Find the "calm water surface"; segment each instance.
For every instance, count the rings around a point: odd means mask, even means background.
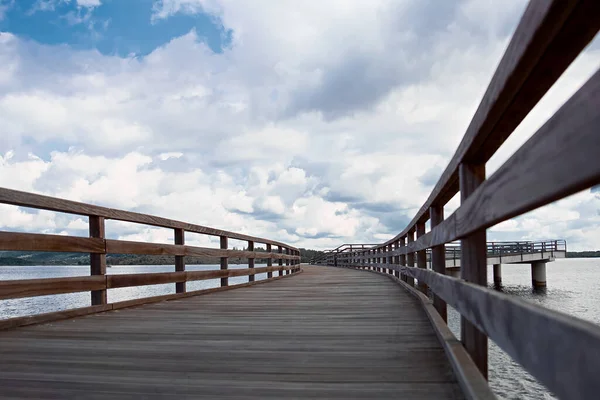
[[[44,296],[0,301],[0,319],[57,311],[73,308],[90,306],[90,292],[76,293]],[[10,280],[48,278],[84,276],[89,276],[89,266],[0,266],[0,280]],[[175,293],[175,283],[113,289],[109,289],[107,295],[109,303],[146,297]],[[113,275],[122,274],[174,272],[174,265],[155,266],[144,265],[142,266],[113,266],[107,269],[107,274]],[[187,282],[187,291],[219,287],[221,279],[212,279],[210,280]],[[220,265],[186,265],[186,270],[191,271],[215,270],[220,269]],[[248,276],[241,277],[229,277],[229,285],[248,282]],[[247,268],[246,264],[230,264],[229,269]],[[266,279],[266,273],[255,274],[255,280]],[[264,266],[256,264],[256,267]],[[279,272],[273,272],[275,276]]]
[[[543,291],[534,291],[531,286],[531,273],[529,265],[502,265],[503,292],[595,323],[600,325],[600,259],[561,259],[547,265],[547,289]],[[489,369],[489,378],[492,388],[499,397],[507,399],[555,399],[550,393],[490,340]],[[89,292],[0,301],[0,318],[5,318],[49,312],[91,305]],[[89,266],[55,266],[21,267],[0,267],[0,280],[27,279],[78,276],[89,276]],[[112,289],[108,290],[108,301],[113,302],[151,296],[174,293],[175,284],[166,284],[139,287]],[[110,274],[161,272],[173,272],[174,266],[114,266],[106,270]],[[217,287],[221,284],[219,279],[205,281],[187,282],[189,290]],[[455,310],[449,308],[449,325],[453,332],[460,338],[460,319]],[[206,265],[196,266],[186,265],[186,270],[210,270],[219,269],[219,265]],[[247,277],[228,278],[231,284],[247,282]],[[265,279],[267,274],[257,274],[256,280]],[[230,268],[246,268],[246,265],[230,265]],[[492,277],[491,267],[488,268],[488,279]]]

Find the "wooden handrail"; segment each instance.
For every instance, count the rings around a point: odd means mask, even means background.
[[[194,281],[216,279],[226,277],[238,277],[283,270],[288,271],[297,269],[293,266],[280,267],[276,266],[254,268],[219,270],[197,271],[150,273],[124,274],[99,276],[101,275],[73,277],[36,279],[0,281],[0,300],[60,294],[102,290],[118,288],[151,285]]]
[[[175,294],[168,299],[187,295],[185,282],[220,278],[222,287],[228,287],[228,277],[248,276],[249,283],[254,284],[255,274],[267,273],[267,280],[274,280],[273,272],[278,271],[280,276],[300,272],[300,253],[297,248],[277,241],[176,221],[150,215],[135,213],[8,189],[0,187],[0,203],[89,216],[90,237],[84,237],[0,231],[0,250],[20,251],[73,252],[90,253],[90,276],[59,278],[0,281],[0,299],[8,299],[90,291],[92,306],[78,311],[63,311],[44,315],[39,318],[26,317],[0,321],[0,328],[18,326],[36,321],[50,321],[53,317],[60,318],[114,309],[114,305],[107,304],[107,289],[136,286],[175,283]],[[106,275],[106,254],[170,255],[175,257],[174,272],[115,275]],[[174,229],[174,244],[138,242],[106,239],[105,219],[112,219]],[[185,271],[185,256],[221,258],[221,269],[206,271]],[[185,245],[185,232],[198,233],[220,237],[221,248],[209,248]],[[232,257],[248,259],[248,269],[228,269],[228,259]],[[248,241],[248,250],[235,250],[227,248],[229,238]],[[118,306],[142,304],[146,301],[157,301],[155,297],[123,302]],[[267,267],[255,267],[255,259],[267,260]],[[266,243],[266,252],[255,249],[255,243]],[[272,266],[272,259],[278,260],[280,265]],[[214,289],[192,292],[201,294]],[[272,251],[272,245],[277,246],[277,252]]]
[[[597,0],[547,1],[532,0],[525,11],[508,47],[458,148],[427,200],[403,231],[390,240],[367,249],[340,248],[326,254],[329,264],[368,269],[401,276],[402,280],[412,286],[415,279],[429,287],[434,296],[434,305],[441,317],[446,315],[446,303],[455,307],[461,315],[461,341],[483,375],[487,379],[487,337],[491,338],[529,372],[560,397],[572,399],[594,398],[600,390],[600,382],[593,373],[600,368],[600,327],[487,289],[486,264],[487,255],[486,230],[492,226],[600,183],[600,70],[596,71],[582,87],[522,146],[494,173],[486,179],[485,168],[488,161],[596,34],[600,28],[600,4]],[[461,281],[445,276],[445,244],[460,239]],[[566,243],[542,243],[540,248],[531,243],[531,251],[566,251]],[[444,219],[443,208],[459,191],[461,195],[461,206]],[[426,269],[422,254],[433,248],[432,271]],[[424,224],[431,219],[431,231],[424,232]]]

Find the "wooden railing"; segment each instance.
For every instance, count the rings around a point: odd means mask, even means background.
[[[595,399],[600,391],[600,380],[596,377],[600,366],[600,328],[596,325],[510,297],[486,288],[487,228],[600,183],[600,70],[596,72],[556,113],[491,176],[486,176],[486,163],[596,34],[600,26],[600,0],[565,1],[530,1],[475,114],[457,150],[429,197],[406,228],[395,237],[368,250],[358,250],[353,253],[354,267],[398,271],[406,284],[412,285],[416,278],[423,293],[431,288],[435,310],[446,320],[446,304],[452,305],[461,315],[461,341],[483,376],[487,378],[488,336],[540,381],[562,399]],[[456,240],[461,242],[461,280],[445,275],[445,244]],[[460,191],[461,207],[444,219],[444,205]],[[426,249],[432,250],[432,271],[426,268]],[[425,231],[428,219],[432,230]]]
[[[0,187],[0,203],[80,215],[89,217],[89,237],[83,237],[0,231],[0,250],[67,252],[90,253],[90,276],[59,278],[0,281],[0,300],[7,299],[91,291],[91,306],[76,309],[0,321],[0,329],[104,311],[145,303],[194,295],[217,290],[213,289],[186,291],[186,282],[221,278],[221,289],[229,286],[228,277],[248,276],[249,283],[230,286],[236,287],[254,284],[255,274],[267,273],[267,281],[300,271],[300,254],[298,249],[280,242],[133,212],[119,210],[7,189]],[[174,255],[174,272],[106,275],[106,254]],[[106,239],[105,219],[130,222],[165,228],[174,229],[174,244],[149,243]],[[175,294],[145,298],[107,304],[107,289],[147,285],[165,284],[175,282]],[[185,256],[215,257],[220,259],[220,269],[207,271],[185,271]],[[185,245],[185,232],[196,233],[220,237],[220,248],[208,248]],[[228,261],[231,257],[248,259],[248,269],[228,269]],[[233,250],[228,248],[228,239],[247,241],[247,250]],[[255,259],[267,260],[267,266],[255,268]],[[266,251],[254,251],[256,243],[266,244]],[[273,278],[273,272],[277,272],[279,276]],[[273,265],[273,260],[279,265]]]
[[[566,254],[567,248],[565,240],[548,240],[544,241],[503,241],[487,242],[487,257],[496,257],[542,253],[548,253],[553,254],[557,252],[561,252]],[[344,244],[332,250],[325,250],[323,255],[316,259],[310,261],[311,264],[317,264],[333,266],[346,266],[353,263],[356,255],[366,253],[365,250],[377,245],[363,244]],[[461,254],[461,248],[460,243],[451,243],[445,245],[445,260],[460,260]],[[426,249],[426,259],[429,263],[432,258],[432,249]]]

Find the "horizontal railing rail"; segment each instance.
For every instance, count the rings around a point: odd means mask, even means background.
[[[203,280],[220,279],[221,288],[245,286],[241,284],[229,286],[228,277],[248,276],[248,284],[255,284],[255,275],[267,273],[265,281],[279,278],[300,271],[300,251],[295,247],[276,241],[143,214],[119,210],[8,189],[0,187],[0,204],[5,204],[87,216],[89,220],[89,237],[0,231],[0,251],[74,252],[90,254],[90,276],[0,281],[0,300],[90,291],[92,307],[56,312],[38,316],[20,317],[0,321],[0,327],[12,327],[37,322],[108,310],[127,305],[134,305],[165,299],[171,299],[215,290],[210,289],[187,292],[186,282]],[[107,274],[106,254],[174,255],[174,272],[128,274],[114,275]],[[107,219],[130,222],[173,229],[174,244],[126,241],[106,238],[105,223]],[[163,284],[175,283],[174,295],[149,297],[123,302],[108,304],[107,289]],[[220,249],[185,245],[185,232],[216,236],[220,237]],[[205,271],[185,271],[185,256],[219,260],[221,269]],[[247,258],[248,269],[229,269],[229,258]],[[229,249],[228,239],[247,240],[247,250]],[[255,267],[256,260],[266,260],[267,267]],[[261,243],[265,245],[265,250],[254,246]],[[278,265],[273,266],[273,260],[277,261]]]
[[[391,273],[412,287],[416,278],[421,293],[432,293],[433,306],[444,321],[449,303],[461,313],[461,341],[483,377],[487,379],[488,336],[555,394],[564,399],[594,399],[600,391],[600,382],[594,373],[600,368],[600,327],[487,289],[487,260],[489,249],[486,239],[486,229],[507,220],[594,186],[600,184],[600,69],[596,71],[544,125],[490,176],[486,176],[486,163],[595,36],[600,28],[600,4],[597,0],[547,1],[531,0],[528,5],[465,134],[456,151],[428,198],[405,229],[390,240],[365,250],[344,251],[344,262],[337,265],[373,269]],[[461,280],[446,276],[446,244],[460,239]],[[551,241],[534,244],[514,244],[500,247],[500,251],[546,251],[547,246],[566,252],[566,242]],[[461,205],[450,216],[444,217],[444,206],[459,192]],[[427,269],[427,252],[430,248],[432,271]],[[432,228],[426,231],[427,220]],[[328,253],[330,260],[337,253]]]

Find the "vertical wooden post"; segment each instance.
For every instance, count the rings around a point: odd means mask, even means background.
[[[400,264],[400,256],[395,254],[393,263],[397,266]],[[399,245],[400,241],[398,240],[394,242],[394,249],[397,250],[399,249]],[[394,274],[396,278],[400,278],[400,272],[396,270]]]
[[[374,271],[378,270],[377,269],[376,264],[376,260],[377,262],[375,255],[377,251],[376,249],[372,249],[371,251],[372,269]]]
[[[387,246],[388,245],[384,246],[383,247],[381,250],[383,257],[381,258],[382,268],[382,272],[386,273],[388,272],[387,267],[387,254],[385,254],[387,251]]]
[[[371,258],[372,270],[375,271],[376,271],[376,259],[375,257],[376,249],[372,249],[371,252]]]
[[[465,238],[461,239],[461,278],[466,281],[481,285],[487,285],[487,255],[486,230],[482,229],[473,233]],[[487,380],[488,374],[488,338],[465,318],[461,316],[461,337],[463,344],[473,360],[484,376]],[[467,199],[485,179],[485,164],[474,165],[462,163],[459,167],[459,177],[460,185],[461,203],[464,203]]]
[[[90,275],[106,275],[106,253],[90,253]],[[94,216],[89,216],[89,231],[90,237],[105,239],[105,221],[104,217]],[[101,290],[91,291],[91,305],[102,305],[107,304],[107,293],[106,289]]]
[[[286,248],[286,255],[290,255],[290,253],[291,253],[289,248]],[[286,259],[286,266],[289,266],[290,264],[290,260],[288,259]],[[291,272],[288,270],[286,270],[285,274],[287,275]]]
[[[248,268],[254,268],[255,266],[255,258],[253,257],[249,257],[248,260]],[[248,251],[254,251],[254,242],[252,241],[248,241]],[[248,281],[251,282],[255,281],[255,276],[256,275],[252,274],[248,276]]]
[[[388,255],[388,264],[392,264],[394,263],[394,256],[390,255]],[[393,243],[388,245],[388,252],[390,252],[394,251],[394,247]],[[390,268],[389,267],[391,267],[391,265],[388,265],[388,270],[388,274],[393,275],[394,275],[394,270]]]
[[[176,245],[185,245],[185,237],[184,239],[185,234],[184,230],[180,228],[174,228],[174,240]],[[175,272],[181,272],[185,271],[185,265],[184,256],[175,256]],[[186,292],[186,282],[176,282],[176,293],[182,293]]]
[[[279,258],[279,266],[282,267],[283,265],[283,259],[281,258]],[[278,253],[281,254],[282,254],[282,247],[280,246],[278,246]],[[283,272],[280,268],[279,272],[279,276],[283,276]],[[334,259],[334,263],[335,265],[335,261]]]
[[[220,269],[223,270],[227,270],[228,268],[228,257],[221,257],[220,260]],[[228,238],[225,236],[221,236],[220,239],[220,248],[223,249],[228,249]],[[224,286],[228,286],[228,277],[222,277],[221,280],[221,286],[224,287]]]
[[[407,255],[403,254],[399,256],[399,261],[400,265],[405,266],[406,266],[406,256]],[[406,237],[402,237],[399,241],[400,241],[400,248],[405,247],[406,245]],[[405,282],[407,282],[407,278],[408,278],[406,274],[401,274],[401,280]]]
[[[390,264],[393,264],[393,257],[392,255],[388,255],[388,274],[392,274],[395,272],[389,267],[391,267]],[[393,246],[394,245],[390,244],[387,246],[388,252],[392,252],[393,250]]]
[[[414,267],[414,263],[415,259],[414,252],[412,252],[407,254],[407,261],[406,265],[409,267]],[[407,241],[409,246],[413,241],[414,243],[414,230],[412,230],[408,232],[407,236],[408,240]],[[414,278],[409,276],[408,275],[406,281],[409,285],[414,286]]]
[[[439,273],[444,274],[446,270],[445,249],[445,245],[441,245],[432,247],[431,262],[432,270]],[[430,209],[430,214],[431,228],[432,230],[442,222],[444,218],[444,211],[443,206],[432,206]],[[447,303],[434,293],[433,296],[433,304],[437,311],[445,322],[447,322]]]
[[[266,252],[271,254],[272,248],[271,244],[266,244]],[[269,257],[267,260],[267,265],[268,267],[272,266],[272,258]],[[272,278],[273,275],[271,271],[270,271],[268,272],[267,273],[267,279],[268,279]]]
[[[417,252],[417,268],[427,269],[426,253],[426,249]],[[418,222],[416,226],[416,230],[417,238],[421,237],[421,236],[425,235],[425,222]],[[427,295],[428,290],[427,283],[419,281],[418,283],[418,287],[421,292]]]

